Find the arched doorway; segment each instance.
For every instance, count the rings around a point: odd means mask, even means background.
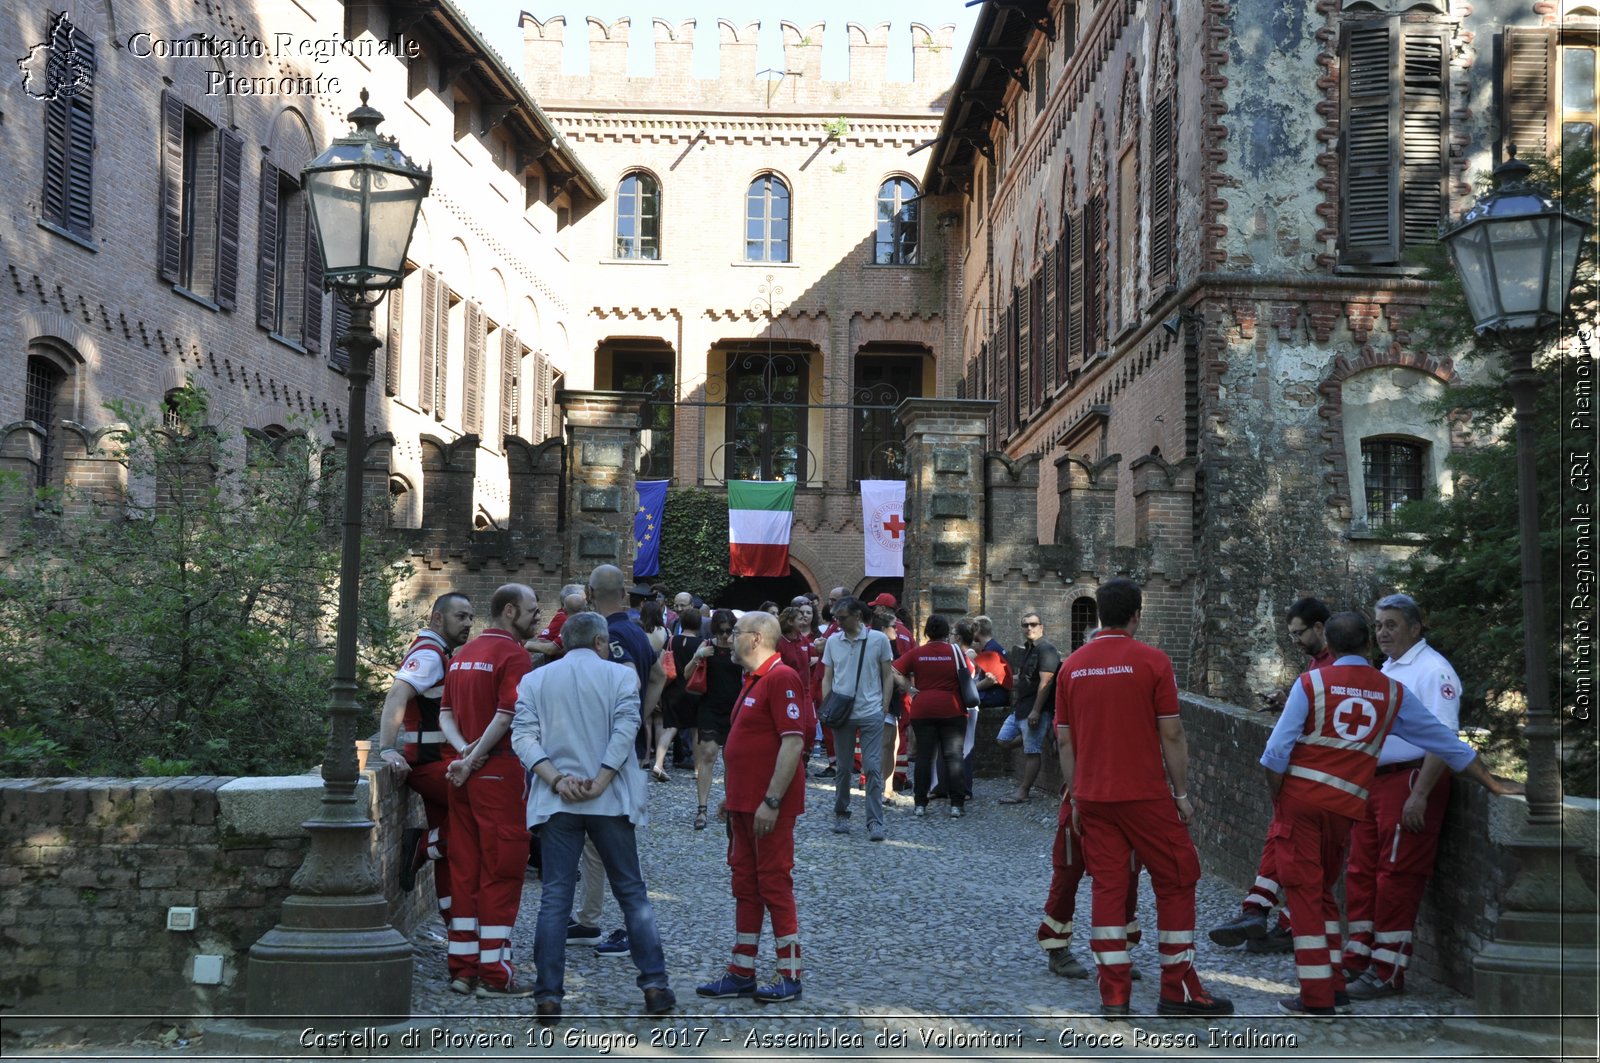
[[[746,577],[735,577],[718,596],[716,606],[742,610],[755,610],[765,601],[773,601],[784,607],[796,596],[809,593],[812,589],[805,577],[791,565],[788,574],[784,576]]]

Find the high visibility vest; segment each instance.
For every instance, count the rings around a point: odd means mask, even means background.
[[[436,653],[441,659],[441,681],[430,689],[418,692],[406,705],[399,742],[404,757],[410,764],[424,764],[441,760],[445,737],[439,727],[439,715],[443,686],[444,666],[451,655],[442,638],[430,630],[423,629],[417,636],[407,651],[406,658],[416,653]]]
[[[1281,792],[1354,819],[1363,819],[1382,744],[1392,728],[1404,693],[1402,686],[1376,669],[1365,665],[1334,665],[1306,672],[1297,680],[1308,701],[1308,710],[1304,727],[1292,749]]]

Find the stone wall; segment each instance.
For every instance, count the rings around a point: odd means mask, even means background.
[[[322,781],[309,775],[281,778],[5,779],[0,786],[0,1006],[19,1014],[149,1014],[154,1006],[180,1015],[226,1014],[244,1011],[248,950],[274,923],[309,843],[300,823],[316,814]],[[405,935],[436,910],[431,875],[424,871],[414,892],[402,895],[395,884],[400,832],[409,823],[421,824],[421,807],[386,769],[365,772],[360,793],[377,825],[372,851],[389,899],[389,920]],[[195,960],[202,955],[222,957],[221,984],[197,984]],[[195,907],[199,911],[193,931],[167,930],[170,907]]]

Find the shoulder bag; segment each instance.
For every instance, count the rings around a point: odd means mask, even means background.
[[[979,707],[981,700],[981,694],[977,686],[977,682],[965,659],[965,653],[958,647],[952,645],[956,660],[956,667],[959,695],[963,707],[969,709]]]
[[[858,656],[858,664],[855,687],[851,695],[843,695],[836,690],[831,690],[820,706],[817,714],[819,722],[831,729],[837,729],[846,725],[854,713],[854,704],[859,690],[865,650],[870,632],[863,634],[862,643]]]

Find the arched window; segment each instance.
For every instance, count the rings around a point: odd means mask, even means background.
[[[660,260],[660,233],[661,199],[660,186],[654,178],[644,172],[632,172],[623,177],[617,192],[615,257],[621,259]]]
[[[1404,503],[1424,498],[1425,445],[1412,441],[1390,438],[1362,439],[1361,448],[1366,506],[1369,526],[1375,529],[1388,529],[1395,525],[1397,511]]]
[[[788,262],[790,258],[790,192],[786,184],[777,176],[769,173],[757,177],[749,187],[746,199],[746,213],[745,262]]]
[[[1096,602],[1093,597],[1085,596],[1077,599],[1072,603],[1070,636],[1073,650],[1080,647],[1088,640],[1090,633],[1097,627],[1097,611]]]
[[[58,435],[56,424],[59,419],[72,417],[71,375],[56,359],[42,354],[32,354],[27,358],[26,372],[24,418],[38,424],[44,433],[40,460],[36,470],[35,486],[42,487],[48,485],[56,475],[55,454]]]
[[[895,177],[885,181],[878,191],[876,206],[876,228],[874,262],[881,265],[913,265],[918,263],[919,243],[919,198],[915,184],[907,178]]]

